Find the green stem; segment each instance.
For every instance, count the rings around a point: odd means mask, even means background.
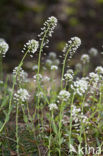
[[[70,51],[72,47],[72,43],[71,45],[67,51],[67,52],[64,59],[63,64],[62,72],[61,85],[61,89],[63,89],[63,79],[65,67],[67,58]]]
[[[16,141],[17,143],[16,148],[17,152],[17,156],[20,156],[19,151],[19,140],[18,127],[18,121],[19,109],[19,104],[17,102],[16,111]]]

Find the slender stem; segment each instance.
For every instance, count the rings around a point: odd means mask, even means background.
[[[67,51],[67,52],[64,59],[63,64],[62,72],[61,85],[61,89],[63,89],[63,79],[65,67],[67,58],[70,51],[72,47],[72,43],[71,45]]]
[[[19,151],[19,140],[18,127],[18,121],[19,109],[19,103],[17,103],[16,110],[16,141],[17,143],[16,148],[17,152],[17,156],[20,156]]]
[[[72,119],[73,121],[72,116],[72,108],[74,100],[74,95],[73,93],[71,104],[70,117],[70,126],[69,139],[69,149],[70,147],[71,141],[72,129]],[[69,154],[72,155],[72,153]]]
[[[43,49],[44,41],[49,29],[50,25],[48,25],[48,27],[44,34],[41,44],[39,53],[38,64],[38,75],[40,71],[40,64],[41,54]]]

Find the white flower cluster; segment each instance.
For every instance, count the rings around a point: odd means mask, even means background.
[[[95,70],[96,73],[99,74],[103,74],[103,67],[101,66],[97,66]]]
[[[96,48],[92,48],[89,50],[89,54],[94,57],[98,55],[98,50]]]
[[[70,97],[70,93],[69,92],[65,90],[62,90],[60,91],[58,96],[59,100],[66,102],[68,101]]]
[[[58,66],[54,65],[52,65],[51,68],[51,70],[58,70]]]
[[[38,70],[38,65],[34,65],[32,68],[33,71]]]
[[[9,46],[5,41],[4,39],[0,39],[0,55],[1,53],[4,58],[9,48]]]
[[[37,50],[39,46],[39,42],[33,39],[31,40],[30,40],[25,44],[23,49],[22,52],[23,54],[26,50],[29,54],[30,52],[30,56],[33,57],[33,55]]]
[[[51,60],[55,60],[56,58],[57,57],[55,52],[51,52],[49,53],[49,57]]]
[[[16,101],[27,102],[25,101],[29,100],[30,96],[27,90],[22,88],[21,87],[18,91],[17,89],[17,93],[14,94],[14,100]]]
[[[46,76],[42,76],[41,74],[38,74],[34,75],[33,79],[34,77],[34,82],[38,81],[39,80],[41,82],[49,82],[50,81],[50,77]]]
[[[82,64],[78,63],[75,65],[75,67],[76,71],[81,72],[82,70]]]
[[[98,95],[98,92],[101,85],[100,78],[102,76],[96,73],[92,72],[90,73],[89,74],[89,78],[90,76],[89,82],[90,80],[91,86],[89,92],[93,94],[94,94],[95,91]],[[100,82],[100,83],[99,84],[99,82]]]
[[[57,59],[57,56],[55,52],[50,52],[48,57],[45,63],[47,65],[45,66],[51,68],[52,64],[54,66],[58,66],[60,63],[59,59]]]
[[[73,80],[73,76],[74,74],[72,69],[68,69],[70,70],[67,70],[66,74],[64,74],[65,81],[66,80],[70,82]]]
[[[49,109],[50,111],[54,110],[58,110],[58,106],[54,103],[50,103],[52,104],[49,104]]]
[[[81,123],[82,122],[87,125],[89,123],[88,120],[87,116],[82,113],[80,108],[78,108],[74,105],[72,105],[72,109],[71,113],[73,121],[74,122],[73,127],[78,131],[80,131],[80,127]],[[87,128],[87,127],[86,126],[86,128]]]
[[[91,72],[90,74],[89,72],[90,81],[98,82],[99,80],[99,75],[93,72]]]
[[[43,81],[47,82],[50,81],[50,77],[46,76],[44,76],[43,79]]]
[[[77,95],[82,96],[87,90],[89,86],[89,84],[87,80],[85,79],[87,78],[83,78],[79,80],[78,80],[73,83],[73,85],[71,85],[71,87],[74,91],[74,94],[79,94]]]
[[[68,41],[68,44],[67,42],[63,50],[64,56],[65,54],[69,49],[69,56],[70,54],[69,58],[71,59],[73,55],[81,44],[81,41],[79,37],[72,37],[70,41]]]
[[[34,82],[37,81],[41,81],[43,78],[44,77],[40,74],[37,74],[33,76],[34,80]]]
[[[83,64],[89,63],[90,59],[90,58],[88,54],[84,54],[81,56],[81,60]]]
[[[28,73],[23,70],[22,67],[18,68],[20,67],[15,67],[13,70],[13,76],[16,76],[17,80],[18,81],[20,82],[18,83],[24,82],[28,82]]]
[[[39,98],[43,98],[44,97],[44,93],[40,91],[41,92],[39,92],[35,95]]]
[[[37,36],[41,38],[40,39],[41,41],[44,37],[45,39],[43,47],[44,46],[49,47],[47,45],[49,42],[48,37],[52,37],[52,35],[56,26],[57,26],[57,18],[53,16],[49,17],[48,19],[44,24],[43,28],[41,28],[42,32]]]

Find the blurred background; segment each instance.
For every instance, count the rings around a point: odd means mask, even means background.
[[[87,53],[89,49],[93,47],[98,49],[102,52],[103,38],[103,0],[0,0],[0,38],[4,38],[9,44],[10,48],[8,54],[7,52],[6,62],[11,62],[11,60],[15,62],[16,60],[20,59],[21,51],[23,47],[23,44],[32,38],[37,39],[38,32],[39,34],[40,32],[40,28],[42,27],[43,23],[48,17],[52,15],[57,17],[59,22],[52,39],[50,41],[49,47],[51,48],[44,50],[48,53],[50,51],[54,51],[58,54],[61,52],[65,44],[65,42],[73,36],[77,36],[81,38],[82,42],[80,53]]]

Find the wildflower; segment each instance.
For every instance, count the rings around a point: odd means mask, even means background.
[[[37,80],[41,81],[43,77],[42,76],[41,74],[38,74],[34,75],[33,79],[34,77],[34,81],[38,81]]]
[[[51,67],[52,63],[53,63],[52,60],[48,59],[46,61],[46,65],[47,67]]]
[[[87,116],[82,113],[81,108],[77,108],[77,106],[74,105],[72,105],[72,108],[70,112],[71,113],[72,119],[74,124],[73,124],[73,128],[75,128],[77,132],[80,131],[80,125],[81,125],[81,121],[86,124],[86,126],[89,124]],[[87,128],[87,127],[86,127]]]
[[[98,50],[95,48],[91,48],[89,51],[89,53],[90,55],[95,57],[96,56],[98,55]]]
[[[33,55],[37,50],[39,46],[39,42],[33,39],[31,40],[30,40],[25,44],[23,49],[22,52],[23,54],[26,50],[29,54],[30,52],[30,56],[33,57]]]
[[[50,52],[49,54],[49,58],[53,60],[57,59],[56,58],[56,53],[54,52]]]
[[[78,94],[79,96],[83,96],[83,95],[87,90],[89,85],[87,80],[83,78],[82,79],[75,81],[73,85],[71,85],[71,87],[74,91],[74,94]]]
[[[90,74],[89,72],[89,77],[90,77],[92,81],[98,82],[99,80],[99,75],[93,72],[91,72]]]
[[[103,74],[103,67],[102,66],[98,66],[97,68],[96,66],[95,72],[99,74]]]
[[[49,47],[47,46],[49,42],[48,37],[52,37],[52,35],[56,26],[57,26],[57,18],[56,18],[53,16],[49,17],[48,19],[44,24],[43,28],[41,28],[42,32],[37,36],[40,37],[40,40],[43,40],[44,37],[44,41],[43,46]]]
[[[17,81],[22,82],[27,82],[28,81],[27,77],[28,79],[28,73],[23,70],[22,67],[18,68],[20,67],[15,67],[13,70],[13,76],[16,76],[17,80]]]
[[[45,82],[50,81],[50,77],[46,76],[44,76],[43,79],[43,81],[47,81]]]
[[[89,63],[90,59],[89,55],[85,54],[84,53],[81,57],[81,60],[83,64]]]
[[[42,92],[38,92],[36,95],[37,97],[42,98],[44,97],[44,93]]]
[[[79,63],[75,65],[75,69],[79,72],[83,71],[82,70],[82,65]]]
[[[4,84],[2,83],[4,82],[0,80],[0,85]]]
[[[49,103],[49,109],[50,111],[55,110],[59,109],[58,108],[58,107],[55,103],[51,103],[50,105]]]
[[[61,90],[59,93],[58,98],[63,101],[66,102],[68,101],[70,97],[70,93],[69,92],[65,90]]]
[[[65,80],[72,81],[73,79],[73,74],[74,74],[72,69],[67,70],[67,72],[68,73],[64,74]]]
[[[58,67],[56,65],[52,65],[51,68],[51,70],[58,70]]]
[[[55,59],[53,63],[58,66],[60,63],[59,59]]]
[[[0,39],[0,55],[1,53],[4,58],[9,48],[9,46],[5,41],[4,39]]]
[[[14,100],[16,101],[27,102],[25,101],[29,100],[30,96],[27,90],[22,88],[21,87],[18,91],[17,89],[17,93],[14,94]]]
[[[32,68],[32,70],[35,70],[33,71],[38,70],[38,65],[34,65]]]
[[[67,42],[63,50],[64,56],[66,52],[69,52],[69,56],[70,54],[69,58],[72,58],[73,55],[81,44],[81,41],[79,37],[72,37],[70,41],[68,41],[68,44]]]

